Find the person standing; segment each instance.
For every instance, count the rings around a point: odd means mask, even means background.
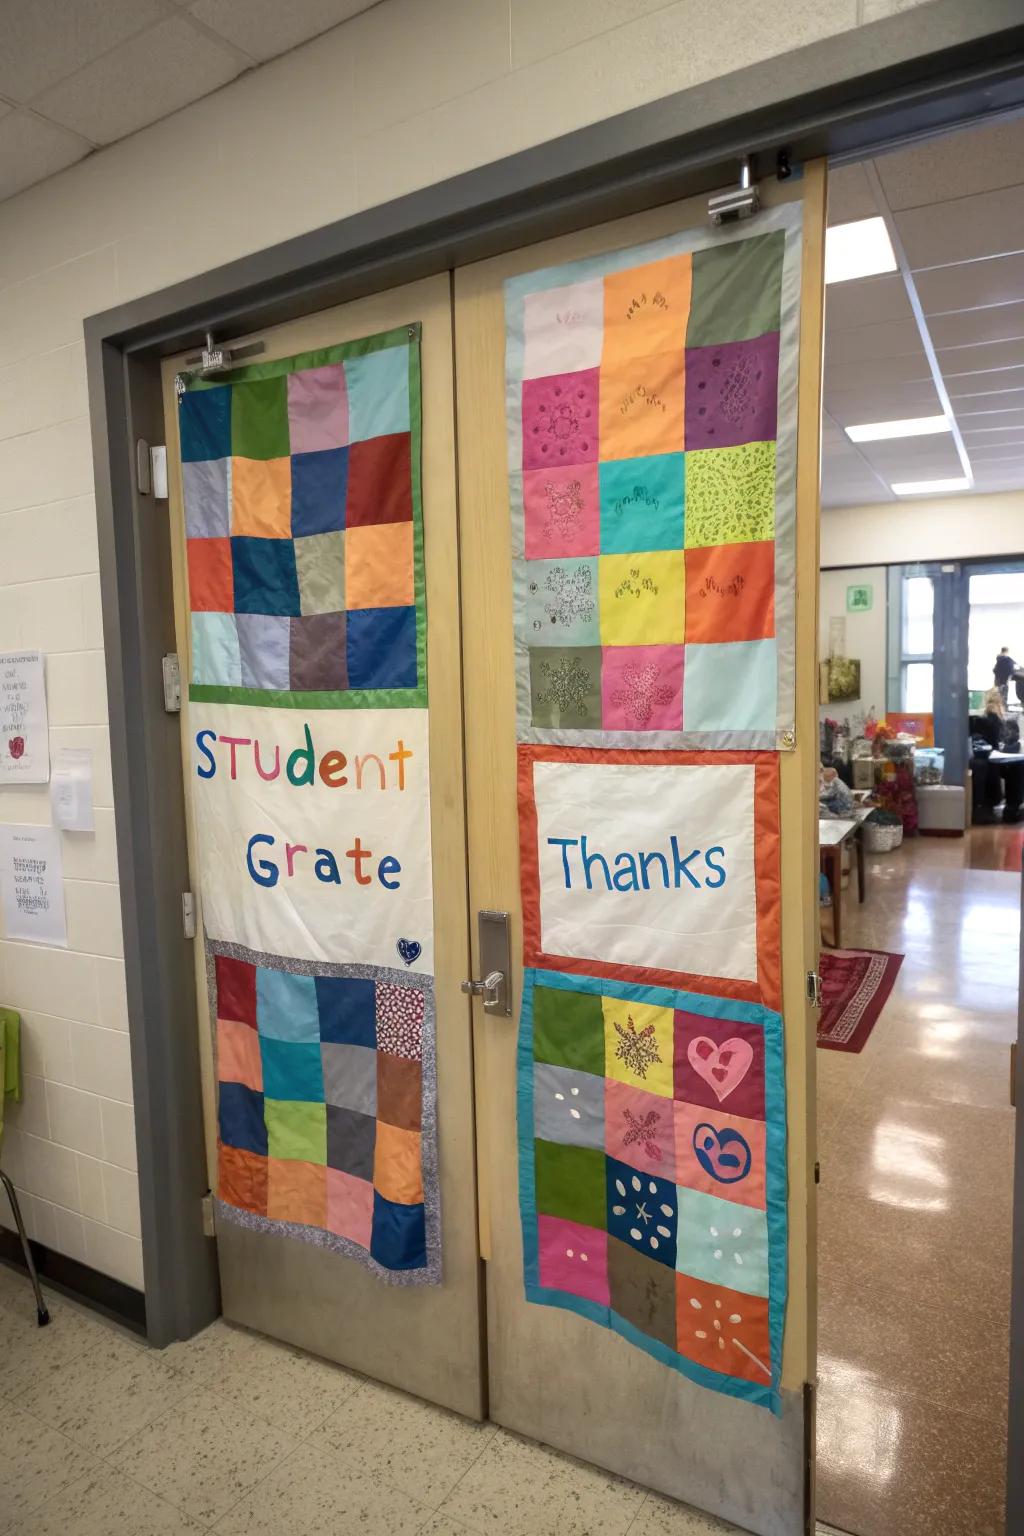
[[[1017,668],[1017,664],[1010,654],[1008,647],[1004,646],[997,655],[993,669],[994,681],[1001,694],[1005,706],[1008,702],[1008,685],[1010,680]]]

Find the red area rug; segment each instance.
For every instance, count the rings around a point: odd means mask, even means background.
[[[900,954],[869,950],[823,950],[820,957],[822,1001],[817,1031],[818,1047],[853,1052],[862,1051],[891,992],[904,957]]]

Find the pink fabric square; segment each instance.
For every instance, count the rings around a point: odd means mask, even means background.
[[[643,1173],[648,1173],[673,1183],[677,1182],[672,1101],[663,1096],[650,1093],[608,1077],[605,1081],[605,1147],[609,1155]]]
[[[292,373],[287,379],[290,444],[291,454],[322,451],[347,446],[349,441],[349,422],[347,388],[343,366],[339,364]]]
[[[758,1209],[764,1209],[766,1204],[765,1160],[766,1132],[765,1122],[727,1115],[703,1107],[676,1101],[674,1105],[677,1170],[677,1183],[684,1187]]]
[[[656,646],[609,646],[604,648],[602,668],[602,708],[604,729],[626,731],[682,730],[683,721],[683,646],[660,645]]]
[[[599,437],[598,401],[599,369],[593,369],[523,380],[522,388],[523,470],[597,462]]]
[[[572,1221],[538,1215],[538,1268],[540,1285],[559,1290],[605,1305],[610,1302],[607,1266],[607,1233]]]
[[[529,471],[523,477],[525,552],[527,559],[597,555],[600,547],[600,517],[598,467],[595,463]]]
[[[220,1082],[240,1083],[256,1092],[263,1092],[262,1065],[259,1035],[255,1029],[241,1022],[217,1019],[217,1075]]]
[[[327,1192],[327,1227],[332,1233],[347,1238],[365,1248],[370,1248],[373,1212],[374,1192],[371,1183],[336,1169],[326,1168]]]

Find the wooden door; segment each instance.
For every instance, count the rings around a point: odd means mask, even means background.
[[[766,203],[804,199],[799,397],[795,748],[781,751],[782,949],[786,1087],[788,1096],[789,1271],[783,1359],[781,1416],[696,1385],[585,1318],[525,1301],[516,1158],[517,1024],[478,1009],[475,1021],[480,1167],[481,1247],[486,1259],[490,1412],[497,1422],[768,1536],[796,1536],[809,1514],[815,1344],[814,1247],[814,1023],[804,987],[818,955],[816,883],[818,488],[825,168],[816,162],[796,184],[763,187]],[[455,273],[455,320],[471,909],[506,909],[512,915],[516,1012],[522,993],[512,569],[506,439],[504,282],[513,277],[707,224],[706,199],[696,198],[470,266]]]
[[[441,1216],[442,1284],[389,1286],[352,1259],[285,1237],[218,1222],[218,1250],[225,1316],[475,1418],[483,1415],[482,1308],[476,1220],[470,1013],[458,984],[468,973],[463,763],[462,752],[451,308],[449,279],[445,274],[259,333],[265,348],[254,362],[290,357],[417,323],[421,325],[422,420],[422,493],[426,580],[430,771]],[[182,732],[186,785],[196,772],[186,692],[191,666],[181,469],[175,379],[183,358],[168,359],[163,370],[178,643],[183,683]],[[216,1086],[202,938],[202,901],[196,955],[210,1185],[216,1190]],[[199,893],[195,819],[190,800],[188,816],[193,884]]]

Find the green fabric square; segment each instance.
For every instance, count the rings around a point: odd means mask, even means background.
[[[603,1076],[605,1072],[605,1027],[601,999],[599,995],[535,986],[533,1000],[534,1060]]]
[[[264,1117],[268,1134],[268,1156],[275,1158],[326,1164],[326,1107],[324,1103],[289,1101],[264,1098]]]
[[[785,233],[776,231],[694,252],[692,260],[692,289],[686,343],[690,347],[751,339],[779,329],[781,284]]]
[[[339,531],[295,538],[295,554],[302,615],[335,613],[345,609],[344,564],[344,533]]]
[[[746,543],[773,539],[775,530],[776,446],[773,441],[749,443],[731,447],[690,451],[685,455],[686,495],[685,545],[688,549],[731,543]]]
[[[532,724],[539,727],[574,729],[600,729],[602,723],[601,704],[601,648],[596,647],[557,647],[531,648],[529,654]]]
[[[232,388],[231,442],[233,456],[257,460],[282,458],[290,456],[290,442],[287,394],[287,376],[236,384]]]
[[[535,1173],[536,1205],[539,1213],[574,1221],[601,1230],[607,1230],[605,1153],[595,1149],[536,1140],[535,1145]]]

